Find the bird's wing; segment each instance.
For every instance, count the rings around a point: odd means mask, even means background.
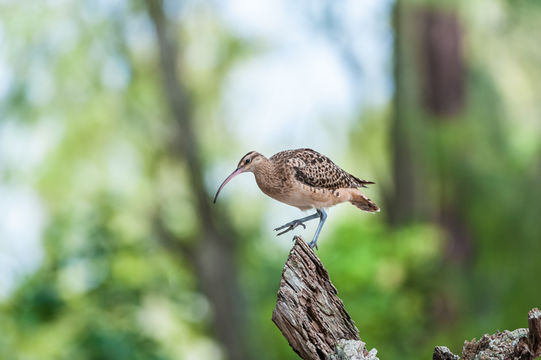
[[[294,175],[297,180],[307,185],[320,188],[325,188],[333,190],[340,188],[351,188],[366,187],[366,184],[373,184],[373,182],[359,179],[348,173],[336,165],[327,157],[311,149],[301,149],[290,151],[282,156],[289,158],[287,162],[294,170]]]

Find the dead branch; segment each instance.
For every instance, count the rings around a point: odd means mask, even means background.
[[[340,360],[353,359],[367,359],[376,360],[376,350],[367,351],[365,343],[360,340],[358,329],[345,309],[342,301],[337,295],[337,290],[331,282],[327,271],[312,249],[299,237],[295,237],[295,243],[285,264],[278,294],[277,303],[272,316],[273,321],[281,331],[293,349],[304,360],[326,359]]]
[[[283,270],[275,308],[272,319],[297,354],[304,360],[377,360],[375,349],[368,351],[359,336],[359,332],[337,294],[337,290],[331,282],[327,271],[313,250],[299,237],[294,237],[295,243],[291,250]],[[499,360],[532,360],[541,356],[541,311],[535,307],[528,314],[528,328],[523,328],[512,331],[507,330],[491,335],[486,334],[478,340],[465,341],[462,351],[462,360],[490,359]],[[446,346],[436,346],[433,356],[433,360],[461,360],[460,356],[453,354]]]
[[[486,359],[505,360],[532,360],[538,358],[541,354],[541,313],[536,307],[528,313],[528,329],[524,328],[520,328],[513,331],[505,330],[492,335],[485,334],[478,340],[465,341],[462,351],[462,360]],[[439,346],[435,348],[433,360],[458,360],[460,357],[451,353],[448,348]]]

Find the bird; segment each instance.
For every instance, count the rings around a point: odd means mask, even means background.
[[[322,228],[327,218],[326,208],[345,202],[349,202],[361,210],[372,213],[379,212],[379,207],[361,192],[360,188],[365,188],[374,182],[360,179],[342,169],[327,157],[314,150],[307,148],[280,151],[269,158],[256,151],[250,151],[240,159],[236,169],[223,181],[216,193],[213,202],[216,203],[219,194],[226,184],[239,174],[246,172],[252,172],[261,191],[270,197],[281,202],[298,208],[303,211],[315,209],[314,214],[289,222],[273,230],[278,231],[283,230],[277,236],[289,232],[299,226],[306,228],[305,222],[319,218],[319,223],[314,236],[308,246],[318,249],[317,241]]]

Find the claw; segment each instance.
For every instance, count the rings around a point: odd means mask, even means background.
[[[279,236],[290,231],[294,229],[298,226],[303,226],[304,229],[306,229],[306,225],[301,221],[297,220],[295,220],[282,226],[278,227],[273,230],[277,231],[283,229],[287,227],[288,228],[276,235]]]
[[[283,231],[278,233],[276,236],[279,236],[288,232],[292,230],[291,226],[290,228],[287,229]]]
[[[317,212],[313,214],[306,217],[294,220],[281,226],[274,229],[276,231],[280,230],[285,229],[285,230],[278,233],[277,236],[279,236],[294,229],[298,226],[303,226],[304,229],[306,229],[304,222],[318,218],[320,218],[320,224],[318,225],[318,229],[314,237],[312,248],[315,246],[317,250],[317,246],[314,240],[317,241],[317,237],[321,228],[322,220],[324,223],[324,219],[321,214],[326,215],[323,210],[317,210]]]

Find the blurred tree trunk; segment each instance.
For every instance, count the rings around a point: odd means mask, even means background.
[[[190,262],[199,281],[200,288],[213,306],[213,328],[219,341],[223,344],[228,359],[237,360],[249,359],[245,338],[244,320],[241,312],[242,305],[234,260],[234,256],[236,247],[230,229],[217,221],[210,207],[210,201],[204,187],[199,146],[193,130],[193,111],[187,88],[179,76],[177,69],[179,60],[176,48],[178,41],[164,13],[162,1],[154,0],[147,0],[148,11],[156,32],[164,91],[174,122],[172,127],[174,143],[170,150],[171,157],[187,164],[189,180],[200,224],[201,233],[193,246],[181,246],[179,241],[162,226],[160,235],[170,238],[166,243],[173,250],[172,254]]]
[[[425,109],[433,115],[436,120],[450,119],[451,115],[458,114],[464,110],[465,92],[464,82],[465,78],[462,49],[462,30],[456,13],[436,8],[422,9],[419,15],[421,22],[420,36],[422,40],[421,55],[424,63],[423,70],[423,99]]]
[[[446,130],[436,122],[449,121],[456,121],[454,115],[458,115],[464,111],[465,105],[465,69],[462,51],[462,29],[457,14],[453,11],[444,10],[436,8],[431,8],[420,11],[420,17],[422,46],[420,50],[423,61],[422,68],[423,94],[422,99],[425,111],[429,114],[428,120],[434,122],[438,133]],[[446,144],[442,143],[443,134],[439,134],[438,152],[437,163],[434,170],[438,177],[438,220],[448,234],[447,258],[453,261],[464,262],[468,259],[472,249],[471,239],[461,214],[459,200],[450,195],[455,184],[451,183],[453,178],[448,168],[450,160],[445,154],[453,155],[453,148],[445,148]]]
[[[464,63],[462,51],[462,30],[456,11],[425,4],[411,4],[398,0],[394,7],[395,51],[394,69],[395,85],[394,111],[391,128],[393,182],[394,188],[388,204],[390,223],[394,225],[418,221],[434,221],[442,224],[447,229],[451,243],[449,247],[449,257],[462,259],[469,253],[470,247],[466,227],[450,195],[449,187],[453,186],[446,170],[448,160],[444,154],[452,153],[452,149],[444,149],[441,142],[432,147],[428,141],[429,132],[434,129],[436,136],[443,130],[438,128],[439,123],[456,119],[452,116],[462,113],[465,106]]]
[[[407,224],[417,221],[433,222],[445,230],[446,238],[445,257],[447,261],[464,265],[470,260],[473,250],[472,238],[464,217],[463,204],[467,202],[459,188],[456,164],[460,162],[454,141],[447,141],[446,131],[454,123],[461,121],[460,115],[465,111],[465,69],[462,48],[463,31],[456,11],[452,8],[397,0],[394,7],[395,51],[394,69],[395,83],[394,112],[391,126],[392,170],[394,190],[388,201],[389,222],[393,225]],[[456,308],[447,296],[434,295],[433,311],[434,323],[444,324],[456,320]]]
[[[417,80],[411,70],[414,60],[414,46],[411,41],[416,37],[413,19],[413,14],[410,8],[401,1],[397,0],[394,7],[393,18],[393,23],[395,30],[394,55],[394,66],[395,90],[391,128],[392,167],[393,187],[392,192],[387,199],[388,219],[392,225],[398,225],[426,218],[426,214],[423,209],[423,204],[426,199],[422,184],[425,180],[425,175],[417,155],[418,151],[419,132],[414,130],[419,129],[418,117],[415,113],[418,92]]]

